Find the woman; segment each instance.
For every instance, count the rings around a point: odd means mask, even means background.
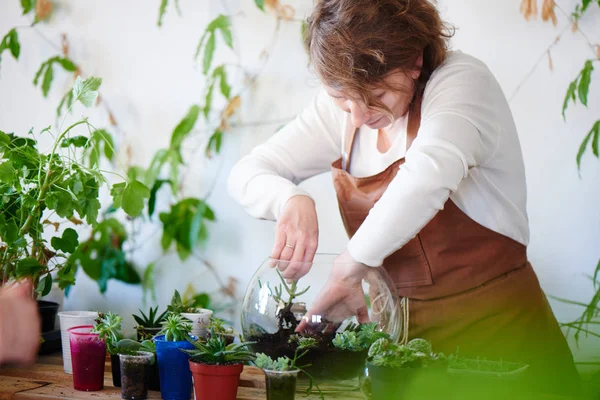
[[[320,0],[309,20],[305,38],[310,60],[324,88],[302,114],[233,167],[229,182],[230,192],[253,217],[277,220],[276,239],[271,257],[290,262],[284,272],[286,279],[297,279],[306,273],[317,247],[318,229],[314,201],[296,184],[331,168],[342,218],[351,241],[337,260],[324,290],[308,312],[307,321],[314,315],[339,316],[356,315],[361,322],[368,319],[361,281],[369,268],[385,267],[409,310],[408,336],[430,339],[438,351],[472,357],[529,362],[532,375],[547,389],[567,391],[576,387],[578,378],[569,349],[527,258],[526,247],[529,239],[524,166],[517,132],[509,106],[494,76],[482,62],[461,52],[447,52],[448,32],[435,7],[428,0]]]

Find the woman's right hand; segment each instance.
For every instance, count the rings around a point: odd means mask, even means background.
[[[276,226],[275,243],[271,255],[271,259],[284,261],[278,263],[277,268],[281,271],[284,278],[288,280],[298,280],[310,270],[318,245],[318,224],[315,203],[309,196],[298,195],[290,198],[287,202]]]

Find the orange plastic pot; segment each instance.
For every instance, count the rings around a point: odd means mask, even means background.
[[[211,365],[194,362],[190,360],[189,363],[193,378],[194,384],[194,389],[196,400],[236,400],[238,387],[240,376],[243,370],[243,364],[223,365]]]

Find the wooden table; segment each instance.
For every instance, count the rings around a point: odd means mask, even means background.
[[[95,392],[83,392],[74,390],[72,376],[63,372],[62,358],[60,354],[41,356],[33,367],[21,368],[0,368],[0,400],[8,400],[13,399],[17,400],[64,399],[121,399],[121,389],[113,387],[112,380],[110,362],[106,363],[105,370],[104,390]],[[247,366],[242,373],[238,390],[237,400],[266,400],[264,375],[262,371],[254,367]],[[327,393],[325,398],[356,399],[361,399],[365,398],[358,392],[346,392],[344,393]],[[148,391],[148,399],[161,399],[160,392]],[[313,400],[319,398],[316,394],[308,397],[299,394],[297,398]]]

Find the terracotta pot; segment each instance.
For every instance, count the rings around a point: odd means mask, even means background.
[[[243,370],[243,364],[223,365],[211,365],[194,362],[190,360],[189,365],[193,376],[194,386],[194,391],[196,400],[235,400],[237,396],[238,385],[240,376]]]

